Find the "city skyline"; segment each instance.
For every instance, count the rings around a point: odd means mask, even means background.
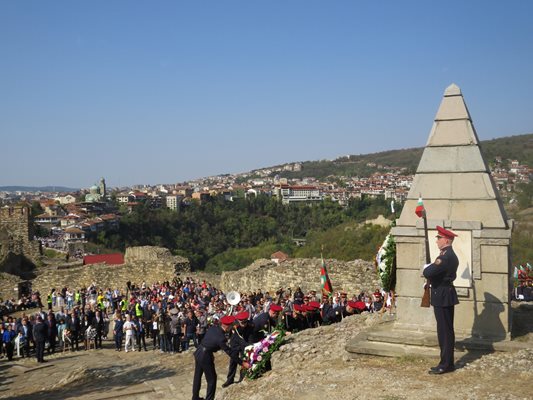
[[[306,2],[251,4],[246,2],[189,4],[170,2],[135,4],[122,1],[81,3],[32,1],[1,3],[0,80],[2,117],[0,121],[0,185],[89,187],[103,175],[111,187],[178,182],[227,173],[238,173],[280,164],[424,146],[445,88],[455,82],[462,90],[480,140],[532,132],[533,80],[529,71],[533,55],[533,28],[528,20],[533,4],[523,2],[455,1],[433,5],[418,1],[373,3],[340,1],[334,3]]]

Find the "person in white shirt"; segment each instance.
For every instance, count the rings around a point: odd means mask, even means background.
[[[128,314],[126,314],[126,321],[123,326],[123,331],[125,334],[125,352],[128,352],[130,347],[131,347],[132,351],[135,351],[134,343],[133,340],[135,332],[135,325],[131,320],[131,316]]]

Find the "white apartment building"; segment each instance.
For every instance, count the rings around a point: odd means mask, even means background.
[[[279,196],[281,196],[283,204],[288,204],[296,202],[314,202],[323,200],[323,195],[321,191],[318,187],[314,186],[298,186],[280,185],[278,192]]]
[[[180,195],[167,195],[166,198],[166,207],[172,210],[176,211],[178,208],[184,196]]]

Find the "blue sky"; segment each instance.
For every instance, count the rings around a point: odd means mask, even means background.
[[[525,1],[254,1],[37,1],[0,1],[0,185],[58,185],[87,188],[104,176],[110,186],[179,182],[203,176],[240,172],[287,162],[335,158],[347,154],[359,154],[424,145],[445,88],[453,82],[460,86],[481,140],[533,132],[533,2]]]

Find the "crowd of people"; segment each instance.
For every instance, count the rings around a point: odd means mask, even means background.
[[[11,360],[15,356],[28,357],[33,353],[39,362],[45,362],[44,353],[52,354],[57,351],[79,351],[81,346],[86,350],[102,348],[103,340],[113,339],[115,351],[159,351],[165,353],[180,353],[199,346],[210,326],[220,325],[220,321],[228,312],[229,305],[224,293],[207,282],[176,278],[172,281],[148,285],[144,282],[138,285],[128,282],[126,290],[98,288],[95,284],[75,290],[68,288],[52,289],[44,299],[37,293],[12,305],[8,311],[19,312],[20,316],[14,319],[9,312],[3,314],[1,326],[2,348],[1,357]],[[338,321],[347,315],[364,311],[383,311],[388,306],[385,297],[378,290],[371,294],[348,295],[340,292],[332,296],[323,297],[312,290],[304,294],[300,288],[293,289],[279,289],[276,293],[263,292],[259,289],[248,293],[242,293],[240,301],[233,310],[233,314],[245,313],[247,321],[251,323],[262,314],[267,315],[273,304],[281,308],[274,318],[268,319],[269,328],[281,323],[286,330],[294,332]]]

